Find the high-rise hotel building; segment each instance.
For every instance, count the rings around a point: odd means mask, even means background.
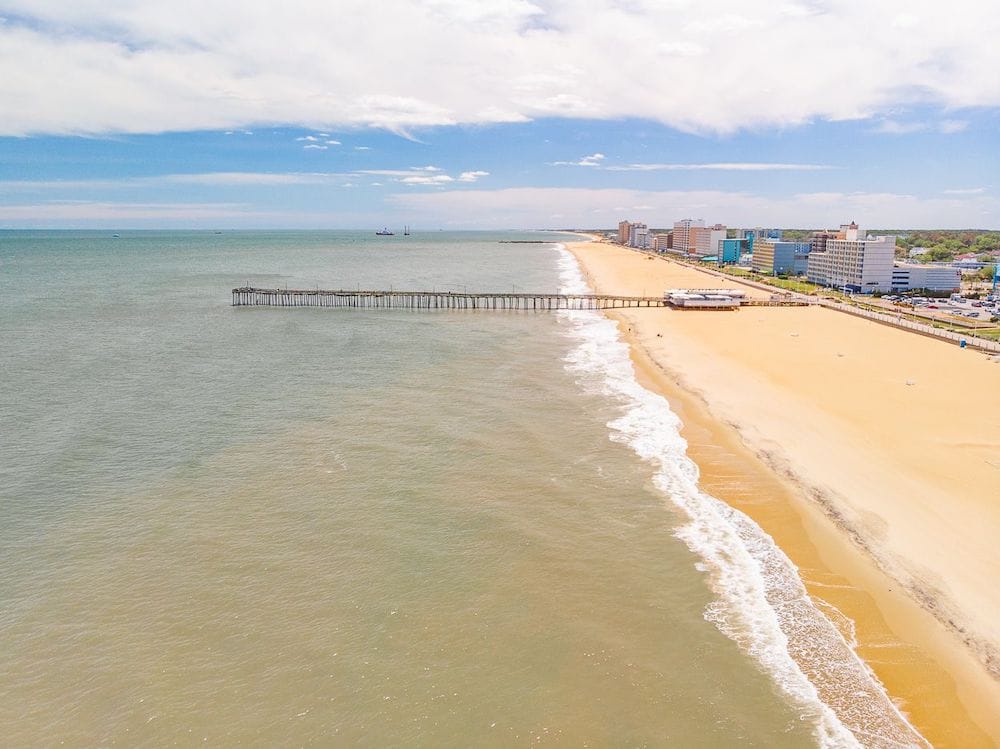
[[[718,223],[710,227],[698,227],[692,228],[689,234],[689,251],[702,256],[716,255],[721,251],[721,242],[727,238],[727,227]]]
[[[626,246],[629,242],[632,224],[627,220],[625,220],[618,223],[618,243]]]
[[[876,291],[887,292],[892,288],[893,265],[896,243],[896,236],[880,236],[873,239],[866,238],[857,225],[852,223],[841,227],[835,238],[825,235],[814,241],[808,258],[807,277],[810,282],[830,286],[846,288],[856,292],[869,293]]]
[[[690,250],[694,250],[696,238],[692,236],[692,229],[700,228],[704,228],[704,221],[700,219],[696,220],[688,219],[674,222],[673,229],[673,251],[682,254],[687,254]]]

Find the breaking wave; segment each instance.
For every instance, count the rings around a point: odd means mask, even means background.
[[[929,747],[899,711],[877,678],[809,596],[793,563],[758,525],[746,515],[700,490],[698,466],[686,454],[687,443],[680,434],[681,423],[665,398],[642,387],[637,380],[627,344],[620,337],[617,324],[596,311],[560,311],[560,315],[575,346],[566,357],[566,367],[586,390],[612,398],[621,407],[621,415],[608,423],[611,439],[626,445],[655,468],[654,483],[687,520],[675,532],[700,559],[699,569],[707,574],[716,597],[704,616],[735,642],[770,675],[803,719],[810,722],[820,747]],[[590,293],[574,256],[558,244],[561,293]]]

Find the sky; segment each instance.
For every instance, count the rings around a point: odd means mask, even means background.
[[[1000,228],[1000,14],[989,0],[472,0],[197,0],[0,0],[0,228],[402,228],[424,229],[611,228],[624,218],[663,228],[684,217],[732,226],[829,227],[853,220],[868,228]]]

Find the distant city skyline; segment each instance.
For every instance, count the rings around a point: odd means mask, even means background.
[[[1000,228],[1000,78],[1000,48],[975,41],[1000,37],[1000,18],[987,2],[880,2],[875,9],[825,0],[800,0],[779,4],[725,0],[662,4],[499,1],[473,4],[449,0],[378,4],[288,2],[281,13],[227,2],[173,4],[169,11],[151,3],[124,0],[111,10],[99,2],[0,0],[0,228],[358,228],[411,225],[414,229],[615,227],[624,218],[663,228],[684,217],[735,226],[832,227],[851,220],[877,228]]]

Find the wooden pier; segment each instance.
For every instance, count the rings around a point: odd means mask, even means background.
[[[509,310],[550,311],[563,309],[574,310],[585,310],[668,306],[663,297],[627,296],[592,294],[512,293],[423,291],[273,289],[242,287],[232,290],[232,306],[320,307],[382,309],[416,309]]]

